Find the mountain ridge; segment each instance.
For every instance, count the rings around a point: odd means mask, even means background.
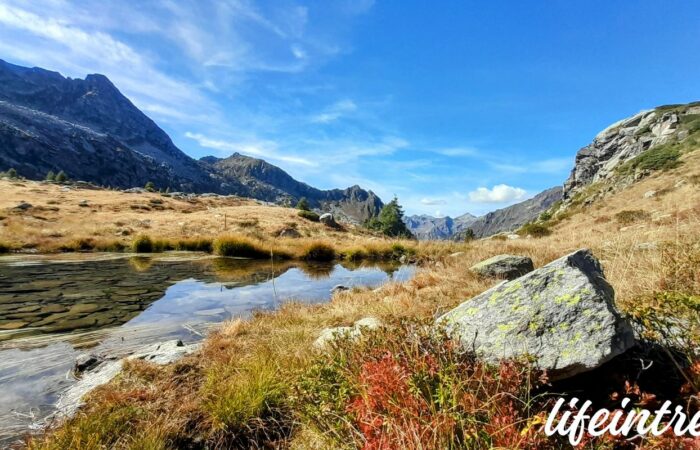
[[[210,159],[196,160],[180,150],[164,130],[138,108],[104,75],[91,74],[82,79],[65,78],[59,73],[35,67],[29,68],[12,64],[0,59],[0,169],[14,168],[30,179],[42,179],[48,171],[63,170],[72,178],[118,188],[142,187],[150,181],[160,188],[188,192],[230,194],[293,205],[303,195],[319,210],[332,212],[348,221],[360,223],[377,214],[383,205],[380,197],[357,186],[324,191],[295,180],[280,168],[264,161],[238,154],[214,162]],[[252,170],[256,166],[264,170]]]

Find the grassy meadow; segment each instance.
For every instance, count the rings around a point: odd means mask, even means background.
[[[58,187],[24,182],[20,187],[1,180],[5,192],[0,211],[22,200],[48,208],[46,199],[61,195],[56,211],[44,211],[47,220],[9,214],[4,216],[1,239],[9,249],[30,248],[51,252],[76,239],[113,240],[121,222],[134,229],[134,235],[117,237],[126,250],[139,251],[149,248],[136,240],[148,235],[151,250],[197,250],[232,256],[304,259],[382,259],[409,255],[420,261],[420,270],[411,281],[336,293],[329,303],[313,305],[289,302],[276,311],[256,313],[252,319],[226,322],[205,340],[203,350],[168,367],[132,361],[115,381],[92,392],[86,406],[73,418],[28,441],[30,449],[95,448],[283,448],[298,449],[567,448],[563,441],[545,438],[541,428],[555,391],[583,388],[552,384],[526,361],[507,361],[491,367],[459,349],[449,336],[426,331],[435,317],[499,282],[474,275],[469,266],[502,252],[530,256],[538,267],[579,248],[589,247],[602,263],[607,279],[615,289],[618,308],[632,319],[647,344],[632,357],[656,361],[650,376],[640,376],[632,361],[615,378],[596,371],[591,383],[604,398],[632,397],[638,406],[653,406],[656,397],[669,397],[695,411],[700,384],[700,364],[696,354],[700,331],[700,162],[696,154],[689,154],[682,166],[659,172],[615,194],[546,221],[547,232],[514,240],[495,238],[464,243],[396,241],[380,238],[357,227],[333,230],[299,217],[294,209],[258,205],[246,200],[198,200],[196,204],[164,199],[165,210],[142,212],[130,204],[146,204],[158,194],[136,195],[102,191],[54,192]],[[376,317],[386,325],[356,343],[340,339],[323,353],[312,345],[323,328],[349,325],[364,317]],[[668,436],[629,443],[611,438],[588,438],[580,448],[693,448],[694,443]],[[281,227],[294,227],[302,237],[293,239],[275,237]],[[88,222],[78,204],[84,197],[91,204]],[[662,343],[674,352],[655,354],[654,343]],[[135,226],[149,219],[149,227]]]

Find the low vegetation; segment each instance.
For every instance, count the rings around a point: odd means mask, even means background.
[[[638,156],[621,165],[618,170],[621,174],[632,174],[638,171],[660,171],[673,169],[682,164],[680,158],[682,154],[681,149],[682,145],[674,142],[654,147],[642,153]]]
[[[518,230],[518,234],[522,236],[530,236],[535,238],[539,238],[547,236],[551,234],[552,232],[549,226],[544,223],[531,222],[525,224]]]
[[[310,221],[315,222],[319,222],[320,216],[316,213],[312,211],[304,210],[299,210],[298,212],[298,216]]]
[[[254,241],[241,236],[226,236],[218,238],[214,241],[213,246],[214,253],[220,256],[233,257],[260,259],[270,258],[273,254],[271,251],[267,250]],[[283,256],[278,251],[276,256]]]
[[[649,220],[651,218],[651,214],[643,210],[624,210],[615,214],[615,218],[617,222],[623,225],[629,225],[637,222]]]
[[[335,249],[329,245],[325,243],[321,242],[314,242],[303,248],[300,253],[300,258],[304,260],[311,261],[331,261],[335,259],[336,255]]]

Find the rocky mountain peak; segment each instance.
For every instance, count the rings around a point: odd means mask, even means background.
[[[629,161],[652,149],[658,149],[667,145],[684,143],[690,136],[700,132],[700,101],[683,105],[670,105],[640,112],[633,116],[615,123],[599,133],[591,143],[579,150],[576,156],[575,165],[569,177],[564,184],[563,196],[565,200],[570,200],[587,186],[602,181],[618,178],[617,182],[621,187],[646,174],[640,172],[629,177],[619,177],[619,168]]]

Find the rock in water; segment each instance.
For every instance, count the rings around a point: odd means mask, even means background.
[[[552,380],[565,378],[597,367],[634,345],[633,331],[629,323],[621,317],[614,305],[614,291],[605,279],[600,264],[590,251],[584,249],[565,256],[537,270],[512,281],[502,283],[467,301],[438,319],[438,323],[446,325],[448,330],[456,335],[464,347],[493,362],[503,358],[515,358],[528,355],[536,358],[538,367],[548,370]]]
[[[510,255],[498,255],[471,266],[471,270],[481,275],[512,280],[534,270],[534,266],[532,261],[529,257]]]

